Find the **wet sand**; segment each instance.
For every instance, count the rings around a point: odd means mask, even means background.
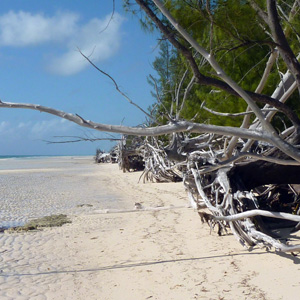
[[[41,198],[52,195],[51,201],[60,202],[71,218],[73,223],[56,228],[47,228],[41,231],[9,234],[5,233],[0,235],[0,299],[102,299],[106,300],[133,299],[272,299],[298,299],[300,290],[300,259],[287,254],[280,255],[257,248],[250,252],[243,249],[232,235],[218,237],[216,233],[210,233],[208,226],[201,223],[197,213],[187,207],[188,199],[181,183],[156,184],[150,183],[143,184],[137,182],[141,173],[122,173],[115,164],[95,165],[87,161],[74,164],[66,161],[62,172],[58,164],[53,163],[42,171],[37,167],[40,179],[39,189],[30,189],[28,183],[26,189]],[[0,176],[33,175],[33,171],[14,172],[2,169]],[[134,210],[135,202],[141,203],[144,208],[173,208],[162,210]],[[93,203],[93,207],[80,207],[87,210],[82,211],[77,207],[78,203]],[[9,190],[12,185],[7,185],[2,195],[18,195]],[[101,200],[102,195],[109,195],[111,201]],[[76,208],[73,212],[69,203],[73,201]],[[56,172],[55,179],[48,179]],[[126,212],[117,212],[113,209],[120,209]],[[68,205],[62,204],[66,200]],[[39,195],[41,190],[44,196]]]
[[[49,157],[47,158],[14,159],[0,160],[0,201],[1,205],[0,216],[0,227],[19,225],[23,224],[31,218],[37,218],[48,215],[62,213],[76,215],[102,208],[122,206],[122,202],[118,197],[110,195],[102,185],[100,180],[95,176],[98,166],[94,164],[92,157]]]

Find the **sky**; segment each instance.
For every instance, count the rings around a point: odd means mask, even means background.
[[[0,13],[0,100],[4,102],[32,103],[55,108],[70,113],[78,114],[88,120],[106,124],[135,126],[145,122],[145,115],[134,106],[130,104],[117,92],[113,83],[94,68],[80,55],[78,48],[100,68],[112,76],[125,94],[145,110],[155,101],[150,92],[152,88],[147,81],[149,74],[155,75],[152,65],[158,51],[157,43],[158,33],[146,33],[140,26],[138,18],[124,11],[121,0],[115,0],[115,14],[110,22],[113,9],[113,0],[91,0],[87,1],[77,0],[62,0],[58,1],[48,0],[39,1],[35,0],[1,0]],[[0,155],[94,155],[97,148],[108,151],[115,143],[106,141],[54,144],[49,144],[44,141],[62,141],[56,136],[72,136],[106,138],[111,136],[97,131],[89,130],[55,116],[29,110],[0,108]]]

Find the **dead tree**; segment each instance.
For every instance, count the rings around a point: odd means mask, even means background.
[[[140,171],[144,169],[144,162],[142,154],[144,145],[144,143],[142,139],[138,137],[123,135],[121,140],[118,144],[116,148],[117,157],[117,161],[119,165],[120,168],[123,172]]]
[[[168,156],[167,152],[169,149],[164,148],[162,142],[153,136],[152,138],[146,138],[144,142],[144,148],[143,155],[145,163],[145,168],[141,176],[143,178],[143,182],[147,181],[156,182],[178,182],[182,181],[182,172],[181,168],[182,166]]]
[[[261,18],[276,47],[271,54],[261,81],[256,91],[246,91],[227,75],[211,53],[202,47],[173,17],[160,0],[151,0],[163,17],[163,22],[159,17],[158,11],[154,11],[147,0],[135,0],[164,36],[185,58],[190,70],[193,74],[191,82],[185,87],[186,91],[194,84],[209,86],[213,89],[219,89],[244,100],[248,105],[241,128],[197,123],[180,119],[180,109],[177,112],[175,118],[170,118],[169,124],[143,128],[108,125],[86,120],[82,117],[39,105],[1,102],[0,107],[31,109],[52,114],[95,130],[140,136],[149,136],[172,135],[176,137],[165,151],[168,158],[184,166],[183,178],[192,205],[211,226],[218,225],[220,234],[229,227],[240,242],[247,247],[258,245],[269,248],[274,247],[277,251],[290,252],[300,250],[300,245],[289,245],[282,230],[287,226],[289,234],[300,229],[299,199],[300,171],[300,153],[299,149],[300,135],[300,121],[297,115],[286,103],[293,92],[300,89],[300,65],[295,54],[289,46],[281,26],[275,0],[267,0],[267,10],[263,11],[254,1],[250,0],[251,4]],[[286,70],[272,95],[262,95],[262,88],[267,80],[277,55],[285,62]],[[279,111],[286,115],[293,125],[279,132],[273,127],[271,120]],[[195,59],[195,53],[204,57],[215,72],[213,77],[202,74]],[[292,6],[293,13],[299,11],[299,1],[295,1]],[[176,104],[180,108],[184,105],[184,96],[181,103]],[[211,110],[211,113],[219,114],[226,113]],[[190,134],[198,133],[197,137],[190,138]],[[209,213],[202,213],[203,208],[208,209]],[[263,109],[257,103],[265,105]]]
[[[249,114],[245,116],[242,128],[252,128],[268,134],[277,142],[258,143],[258,154],[249,147],[256,139],[242,140],[242,148],[237,147],[239,137],[233,137],[228,146],[224,135],[224,151],[211,148],[189,153],[188,164],[185,181],[191,199],[197,209],[205,207],[209,209],[211,213],[209,220],[214,220],[222,228],[228,225],[241,243],[247,246],[262,244],[268,247],[272,246],[281,251],[292,251],[300,248],[296,246],[287,246],[274,238],[283,238],[278,231],[283,223],[271,221],[274,225],[270,226],[270,218],[285,219],[284,226],[289,226],[292,231],[298,229],[299,216],[292,216],[298,214],[299,190],[298,186],[300,182],[299,169],[299,151],[297,147],[299,143],[299,118],[290,111],[288,107],[284,108],[285,112],[292,117],[293,127],[286,132],[277,133],[270,122],[274,112],[265,115],[253,101],[261,90],[263,84],[257,88],[255,95],[249,93],[240,88],[223,70],[213,56],[197,43],[189,33],[176,21],[159,0],[152,0],[173,26],[190,45],[195,50],[206,59],[223,82],[223,88],[230,89],[244,99],[248,105],[248,111],[255,113],[256,121],[250,126]],[[275,1],[267,0],[267,11],[264,20],[269,27],[274,40],[292,78],[288,93],[281,90],[281,99],[274,99],[273,107],[279,109],[278,103],[284,103],[291,93],[297,86],[300,91],[300,83],[299,78],[300,64],[288,44],[280,24]],[[156,17],[145,1],[139,1],[148,15],[159,27],[172,44],[186,57],[195,76],[199,82],[203,81],[204,77],[196,66],[190,51],[170,34],[167,27]],[[268,76],[267,70],[263,76]],[[291,148],[287,151],[286,146]],[[262,82],[267,79],[263,77]],[[282,86],[287,83],[283,81]]]

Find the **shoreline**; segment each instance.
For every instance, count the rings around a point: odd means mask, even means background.
[[[80,214],[69,215],[73,223],[54,228],[46,228],[40,231],[0,235],[0,298],[4,300],[27,299],[83,299],[96,300],[169,299],[173,300],[192,299],[264,299],[269,300],[298,299],[300,284],[298,277],[300,258],[285,254],[278,254],[257,248],[250,251],[244,249],[231,234],[219,237],[216,232],[211,232],[207,224],[201,224],[199,216],[192,208],[187,208],[188,198],[181,183],[137,183],[141,173],[122,173],[116,165],[104,164],[89,166],[81,163],[75,165],[75,169],[85,180],[80,184],[87,185],[96,199],[103,192],[114,196],[114,203],[110,208],[106,206],[98,210],[94,207]],[[173,205],[173,209],[145,210],[134,210],[136,201],[146,207],[169,208]],[[62,184],[66,190],[75,187],[67,181]],[[61,174],[74,176],[74,171],[66,169]],[[129,210],[122,213],[113,213],[113,209]],[[110,209],[111,213],[98,213],[102,209]]]
[[[93,157],[96,155],[0,155],[0,159],[28,159],[35,158],[39,159],[56,158],[68,158],[73,157],[78,158],[83,157],[90,158],[88,157]]]
[[[0,174],[1,178],[0,185],[2,192],[0,196],[1,209],[0,214],[0,226],[11,227],[18,225],[22,225],[30,219],[43,217],[55,214],[80,214],[97,209],[104,208],[109,202],[113,203],[114,195],[102,192],[98,190],[97,185],[101,188],[101,183],[94,175],[98,167],[93,161],[91,157],[53,157],[49,158],[43,158],[8,160],[4,162],[0,161]]]

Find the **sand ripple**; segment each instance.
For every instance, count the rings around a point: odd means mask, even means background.
[[[53,214],[75,214],[86,213],[95,209],[111,207],[117,207],[117,200],[113,196],[106,193],[101,188],[101,182],[94,176],[89,176],[100,166],[94,165],[91,158],[84,160],[79,160],[63,158],[59,160],[52,158],[46,159],[38,159],[32,160],[32,165],[30,165],[30,160],[24,160],[12,161],[12,170],[0,170],[0,188],[1,192],[0,197],[1,208],[0,213],[0,227],[12,227],[22,225],[31,218],[37,218]],[[43,169],[43,160],[48,167],[47,169]],[[4,168],[8,168],[7,161]],[[0,161],[0,169],[3,162]]]

